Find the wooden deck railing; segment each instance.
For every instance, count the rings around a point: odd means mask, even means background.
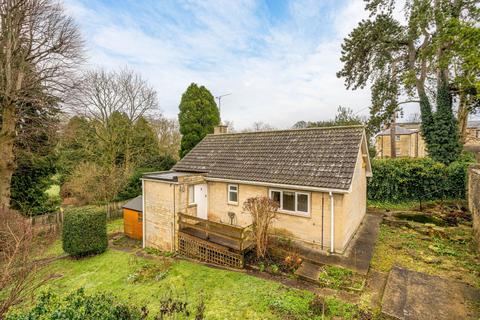
[[[179,231],[219,244],[239,251],[244,251],[253,245],[251,225],[245,227],[241,227],[212,221],[181,213],[178,213],[178,219]]]

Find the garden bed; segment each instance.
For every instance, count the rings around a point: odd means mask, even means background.
[[[405,210],[391,214],[381,226],[379,236],[371,266],[375,270],[387,272],[395,265],[407,268],[412,270],[462,281],[476,287],[480,287],[480,258],[475,250],[470,215],[465,209],[462,202],[451,202],[435,203],[431,202],[422,212],[411,210]]]

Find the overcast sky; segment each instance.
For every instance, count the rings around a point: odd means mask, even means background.
[[[370,95],[369,89],[353,91],[346,90],[342,79],[337,79],[336,72],[341,68],[340,57],[342,39],[366,16],[363,0],[243,1],[239,0],[221,1],[200,0],[196,1],[108,1],[66,0],[65,6],[79,25],[87,44],[89,67],[117,68],[127,66],[141,73],[157,90],[162,111],[165,116],[172,118],[177,116],[181,95],[192,81],[205,86],[215,95],[233,93],[222,99],[221,119],[232,121],[236,129],[242,129],[258,121],[266,122],[277,128],[288,128],[300,120],[318,121],[333,118],[339,105],[349,107],[363,115],[368,114]]]

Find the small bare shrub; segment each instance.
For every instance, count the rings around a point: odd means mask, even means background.
[[[273,220],[276,218],[276,214],[279,207],[277,202],[267,197],[253,197],[246,200],[243,205],[243,210],[247,211],[252,217],[253,236],[256,243],[256,253],[258,258],[264,258],[266,254],[268,246],[268,239],[269,229]]]
[[[43,264],[39,259],[44,251],[55,239],[55,235],[51,232],[40,235],[35,233],[30,221],[19,213],[12,210],[0,209],[0,319],[2,319],[8,310],[12,307],[33,296],[34,291],[44,283],[47,279],[37,275]]]

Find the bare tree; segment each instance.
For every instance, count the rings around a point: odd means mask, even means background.
[[[178,159],[179,149],[180,149],[181,135],[179,129],[179,125],[177,119],[170,119],[163,117],[159,117],[155,118],[151,117],[149,121],[155,130],[159,140],[159,146],[161,153],[168,154],[172,156],[173,158]]]
[[[276,130],[276,128],[267,123],[263,122],[259,121],[261,122],[254,122],[251,128],[248,128],[241,131],[244,132],[250,132],[267,131],[271,131]]]
[[[72,105],[75,110],[89,118],[94,119],[105,125],[107,124],[109,117],[115,112],[125,113],[132,123],[148,112],[159,108],[157,93],[153,87],[137,73],[129,69],[125,68],[118,71],[107,71],[103,69],[93,70],[87,71],[84,76],[81,85],[77,87],[72,96]]]
[[[46,278],[41,276],[38,272],[43,265],[42,261],[38,259],[44,250],[52,243],[55,236],[49,231],[42,236],[36,235],[29,220],[22,216],[20,213],[5,209],[0,209],[0,299],[0,320],[4,317],[9,308],[16,305],[33,296],[35,290],[45,282]]]
[[[252,219],[253,236],[256,242],[256,253],[258,258],[264,258],[268,247],[268,240],[269,230],[271,223],[276,217],[276,215],[279,205],[276,201],[267,197],[253,197],[246,200],[243,205],[243,210],[247,211],[251,215]]]
[[[38,104],[45,103],[45,99],[60,98],[67,88],[71,88],[74,82],[75,71],[83,60],[83,43],[77,28],[71,18],[65,15],[63,8],[54,0],[0,0],[0,107],[1,117],[0,140],[0,207],[9,207],[11,178],[15,167],[14,143],[17,123],[20,119],[20,111],[23,105],[28,102]]]
[[[148,112],[159,108],[157,94],[154,88],[138,74],[126,68],[119,71],[94,70],[86,72],[81,85],[76,89],[72,95],[72,105],[77,111],[100,124],[97,128],[96,132],[99,139],[106,145],[107,149],[112,151],[110,159],[112,163],[115,159],[116,149],[119,147],[117,143],[118,134],[115,132],[115,128],[110,125],[111,117],[114,113],[118,113],[126,115],[131,125]],[[130,170],[132,164],[131,135],[126,135],[125,158],[124,164],[126,170]]]

